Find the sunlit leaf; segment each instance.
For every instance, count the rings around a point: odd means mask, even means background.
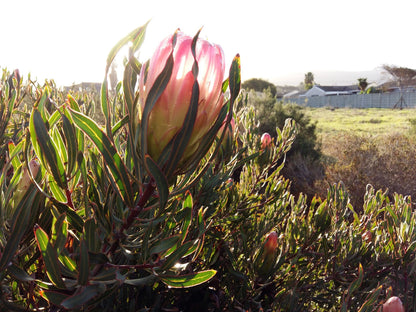
[[[93,142],[102,155],[104,160],[111,172],[115,188],[128,206],[132,208],[133,198],[133,192],[131,186],[127,169],[116,149],[104,132],[103,132],[93,120],[86,116],[73,110],[70,110],[73,119],[76,125],[83,131],[84,131]]]
[[[39,250],[41,251],[43,261],[45,262],[46,273],[53,284],[58,288],[65,289],[66,287],[62,279],[60,270],[59,266],[58,257],[56,251],[50,243],[49,238],[47,234],[44,230],[37,226],[35,229],[35,235]]]
[[[215,270],[207,270],[189,274],[176,276],[158,276],[164,283],[173,288],[184,288],[193,287],[204,283],[208,281],[215,276],[216,272]]]

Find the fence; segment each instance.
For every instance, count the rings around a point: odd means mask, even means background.
[[[324,107],[347,108],[394,108],[395,106],[399,108],[416,108],[416,92],[412,91],[413,92],[398,92],[384,93],[362,94],[341,95],[331,96],[322,96],[306,97],[288,98],[282,99],[286,103],[298,103],[296,104],[312,107]]]

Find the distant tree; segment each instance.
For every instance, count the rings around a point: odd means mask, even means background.
[[[358,78],[358,85],[361,91],[361,93],[365,93],[366,89],[368,85],[367,78]]]
[[[413,84],[415,82],[416,74],[416,70],[414,69],[404,67],[400,67],[393,65],[383,65],[382,68],[384,70],[390,75],[400,88],[404,86]]]
[[[305,89],[308,90],[312,88],[315,83],[314,82],[314,76],[312,72],[309,72],[305,74],[304,83]]]
[[[262,79],[253,78],[248,80],[247,80],[242,83],[242,88],[246,89],[247,90],[253,90],[259,92],[263,92],[268,89],[273,97],[275,97],[277,92],[277,89],[275,85],[267,81]]]

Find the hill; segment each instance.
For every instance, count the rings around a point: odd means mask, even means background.
[[[378,84],[383,82],[387,80],[386,76],[381,68],[376,68],[376,69],[364,71],[339,71],[335,70],[331,71],[312,71],[315,79],[315,83],[323,85],[349,85],[357,83],[358,78],[367,78],[368,83],[374,83]],[[288,85],[297,86],[304,81],[304,76],[306,72],[302,73],[298,72],[298,73],[287,74],[278,76],[269,80],[276,85]]]

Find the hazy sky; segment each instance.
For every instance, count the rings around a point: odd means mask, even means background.
[[[69,85],[74,82],[89,81],[99,82],[103,80],[106,58],[111,48],[127,33],[151,19],[141,55],[142,59],[148,58],[159,42],[178,28],[192,36],[203,26],[201,37],[221,45],[229,63],[237,52],[241,54],[242,80],[255,77],[270,80],[288,74],[319,70],[370,70],[385,64],[416,68],[415,14],[416,4],[415,0],[397,0],[393,1],[377,0],[259,0],[255,1],[211,0],[202,1],[174,0],[151,0],[143,1],[119,0],[115,1],[67,0],[0,0],[0,67],[11,70],[18,67],[25,77],[29,72],[40,80],[51,77],[60,85]]]

